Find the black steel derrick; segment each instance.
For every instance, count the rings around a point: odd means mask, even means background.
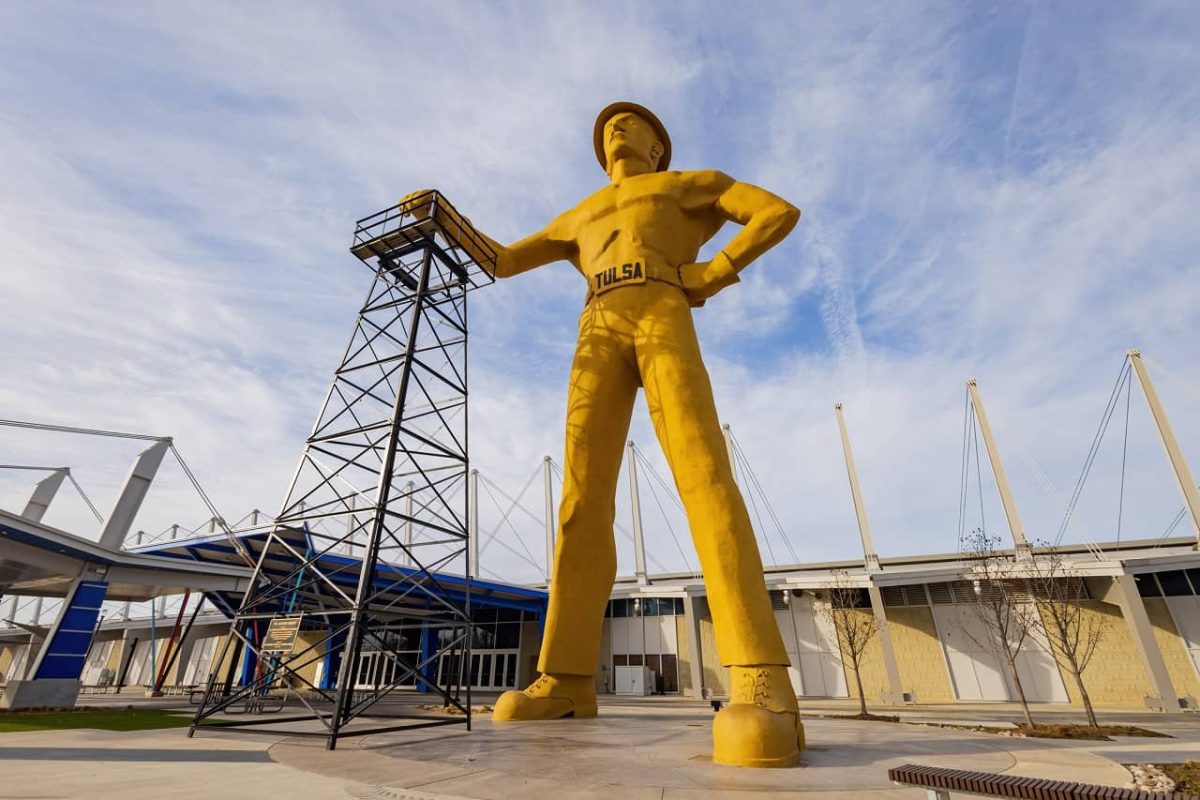
[[[271,732],[276,723],[313,722],[301,735],[322,736],[331,750],[341,737],[444,724],[471,724],[469,680],[464,681],[463,666],[471,661],[471,579],[468,555],[467,294],[493,280],[496,259],[489,246],[437,192],[431,192],[358,221],[351,252],[373,270],[373,280],[306,446],[279,515],[255,563],[253,577],[214,665],[188,735],[199,729]],[[441,718],[396,713],[378,704],[402,687],[420,686],[460,714]],[[287,652],[271,650],[271,620],[300,617],[300,630]],[[359,658],[368,651],[393,662],[385,680],[359,682]],[[298,712],[229,720],[228,714],[284,710]],[[417,631],[421,645],[415,658],[406,633]],[[442,656],[458,668],[434,669]]]

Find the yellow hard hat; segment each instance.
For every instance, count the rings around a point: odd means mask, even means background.
[[[663,146],[663,153],[658,162],[656,171],[667,171],[671,157],[671,141],[665,126],[653,112],[639,104],[627,101],[619,101],[610,104],[601,111],[596,120],[593,133],[594,148],[598,160],[602,168],[608,168],[603,139],[604,126],[609,119],[619,113],[630,112],[641,117],[654,128]]]

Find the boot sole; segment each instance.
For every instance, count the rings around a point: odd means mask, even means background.
[[[712,762],[726,766],[753,768],[791,768],[799,765],[801,757],[800,752],[798,751],[788,756],[773,758],[762,758],[746,759],[735,761],[725,761],[719,758],[714,754]]]

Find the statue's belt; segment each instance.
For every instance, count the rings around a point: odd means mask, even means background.
[[[616,288],[627,286],[644,284],[647,280],[658,281],[682,288],[682,281],[678,268],[637,259],[632,261],[603,268],[593,273],[589,279],[589,291],[585,302],[589,302],[594,297]]]

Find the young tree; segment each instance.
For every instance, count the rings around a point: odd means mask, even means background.
[[[1098,722],[1083,677],[1105,634],[1108,624],[1107,618],[1098,614],[1087,613],[1083,604],[1086,594],[1083,582],[1074,567],[1066,563],[1058,549],[1050,548],[1046,553],[1037,557],[1029,566],[1031,589],[1051,646],[1060,663],[1064,663],[1071,672],[1090,726],[1098,727]]]
[[[1028,726],[1034,725],[1017,664],[1018,656],[1039,624],[1037,605],[1031,602],[1015,572],[1015,564],[1011,554],[997,549],[1000,537],[991,537],[981,529],[976,529],[966,541],[963,554],[971,563],[970,577],[973,585],[973,601],[967,604],[968,614],[980,624],[977,630],[964,626],[963,633],[981,649],[994,653],[999,661],[1006,665]]]
[[[843,570],[833,570],[831,580],[824,587],[828,595],[828,604],[820,607],[819,613],[832,624],[838,639],[843,656],[853,669],[862,715],[868,714],[861,674],[861,665],[868,645],[877,632],[875,619],[864,601],[865,591],[855,585],[848,573]]]

